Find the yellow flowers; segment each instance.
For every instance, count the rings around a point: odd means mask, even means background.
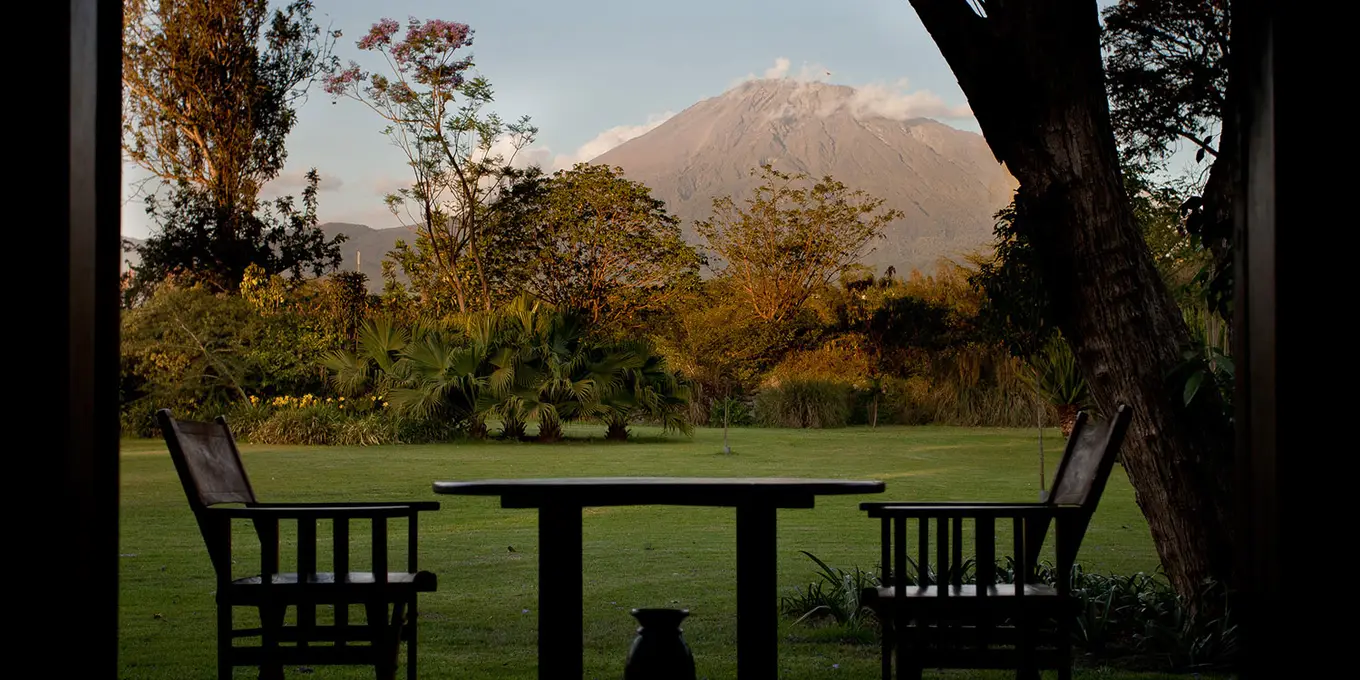
[[[322,398],[311,394],[305,394],[301,396],[277,396],[266,399],[253,395],[248,397],[249,403],[254,406],[270,406],[276,408],[292,408],[301,409],[305,408],[334,406],[339,410],[348,410],[352,412],[363,412],[378,408],[380,403],[382,408],[387,408],[386,395],[368,395],[367,401],[363,397],[349,398],[343,396]]]
[[[323,403],[320,399],[311,394],[306,394],[301,397],[287,396],[279,396],[275,397],[269,402],[271,406],[280,407],[305,408]],[[251,397],[252,403],[257,403],[256,397]]]

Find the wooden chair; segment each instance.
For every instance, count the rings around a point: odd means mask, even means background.
[[[1108,422],[1093,425],[1084,413],[1079,414],[1049,495],[1041,503],[862,503],[861,508],[881,520],[882,587],[865,589],[861,600],[875,611],[883,623],[882,678],[890,680],[895,649],[899,678],[920,678],[924,668],[1015,668],[1019,678],[1038,678],[1039,669],[1057,669],[1061,680],[1072,678],[1071,634],[1080,602],[1071,596],[1071,573],[1080,544],[1107,481],[1131,418],[1131,411],[1121,404]],[[996,562],[997,520],[1012,522],[1014,584],[997,583]],[[1050,524],[1055,524],[1056,587],[1034,581],[1039,552]],[[973,583],[964,583],[969,564],[963,560],[965,522],[973,523]],[[916,526],[915,564],[908,555],[908,522]],[[936,553],[931,570],[931,545]]]
[[[407,641],[407,678],[416,678],[417,593],[436,591],[435,574],[417,570],[417,512],[438,509],[438,502],[368,503],[257,503],[233,437],[223,417],[212,423],[177,421],[163,408],[156,416],[217,574],[217,655],[219,679],[230,679],[234,666],[258,666],[263,680],[283,678],[283,665],[373,665],[379,680],[395,679],[400,641]],[[232,519],[250,519],[260,543],[261,564],[257,575],[232,578],[232,524]],[[350,532],[352,520],[372,521],[370,572],[351,571]],[[388,523],[394,518],[405,518],[408,539],[406,571],[389,572]],[[280,572],[280,521],[296,520],[297,571]],[[332,522],[334,572],[317,572],[318,520]],[[259,627],[234,628],[233,613],[238,606],[259,610]],[[365,607],[364,623],[349,622],[350,604]],[[333,607],[333,623],[318,623],[318,607]],[[235,646],[237,638],[258,638],[258,646]],[[296,608],[296,625],[284,624],[288,607]]]

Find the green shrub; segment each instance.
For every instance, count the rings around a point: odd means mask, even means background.
[[[132,402],[123,404],[120,410],[120,432],[123,437],[140,437],[147,438],[159,436],[159,431],[155,421],[155,414],[157,407],[153,400],[148,398],[143,398]]]
[[[867,626],[873,619],[873,611],[862,604],[861,594],[864,589],[879,586],[879,580],[875,574],[856,567],[846,570],[830,566],[809,552],[799,551],[817,564],[817,580],[811,581],[806,588],[793,588],[780,599],[780,609],[785,616],[796,617],[798,623],[819,618],[830,619],[852,631],[857,631]]]
[[[764,389],[755,396],[755,418],[758,423],[767,427],[808,428],[828,428],[843,427],[848,424],[850,412],[850,390],[848,386],[827,381],[809,380],[792,380]]]
[[[246,402],[235,405],[225,413],[228,424],[237,440],[247,442],[253,442],[255,434],[261,425],[269,420],[274,414],[275,409],[263,404]]]
[[[399,436],[400,427],[399,422],[400,418],[387,413],[377,412],[370,412],[364,414],[345,418],[336,423],[333,438],[333,444],[345,446],[366,446],[386,444],[405,443]]]
[[[267,418],[254,427],[248,439],[251,443],[293,445],[335,445],[338,432],[345,417],[338,410],[321,405],[299,408],[282,408],[275,411]]]
[[[341,402],[334,399],[281,397],[237,405],[227,412],[227,419],[237,440],[253,444],[366,446],[411,443],[435,443],[452,441],[466,434],[467,422],[458,420],[451,421],[419,418],[383,406],[379,399],[356,398]]]
[[[466,420],[456,419],[440,419],[436,418],[426,419],[411,418],[398,415],[395,419],[396,436],[399,443],[415,444],[424,443],[437,443],[453,441],[468,436],[470,423]]]

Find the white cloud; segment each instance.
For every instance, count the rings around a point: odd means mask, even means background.
[[[764,78],[771,79],[777,79],[785,77],[789,70],[791,63],[789,59],[784,57],[778,57],[775,61],[775,65],[764,72]]]
[[[499,140],[492,150],[492,154],[499,153],[508,158],[513,154],[512,165],[520,168],[537,165],[546,172],[569,169],[577,163],[588,162],[622,144],[654,129],[671,118],[675,113],[668,111],[650,115],[645,123],[633,125],[620,125],[604,130],[569,153],[557,153],[549,146],[528,146],[516,152],[507,140]]]
[[[763,75],[759,76],[752,72],[733,81],[728,87],[733,87],[749,81],[761,79],[785,79],[800,83],[811,82],[825,82],[834,74],[822,64],[805,62],[800,66],[797,72],[792,72],[792,63],[790,59],[782,56],[776,58],[773,65],[763,71]]]
[[[509,161],[512,166],[518,168],[524,168],[535,165],[546,168],[552,159],[552,153],[547,147],[535,146],[531,145],[516,149],[514,141],[506,135],[497,139],[489,151],[489,155],[494,156],[498,155]]]
[[[950,106],[938,95],[928,90],[909,90],[907,79],[902,79],[891,85],[873,83],[857,87],[849,103],[851,113],[857,117],[881,117],[897,120],[906,120],[912,118],[922,118],[964,119],[973,117],[968,105]]]
[[[774,65],[764,70],[764,78],[789,81],[801,84],[794,97],[807,93],[806,101],[813,107],[816,115],[827,116],[846,107],[854,117],[881,117],[899,121],[914,118],[930,118],[951,120],[972,119],[972,112],[967,105],[952,106],[937,94],[928,90],[910,90],[906,79],[900,79],[891,84],[880,82],[854,86],[855,92],[848,100],[814,96],[814,91],[800,86],[805,84],[829,82],[833,72],[822,64],[804,62],[797,72],[793,72],[791,60],[783,56],[775,58]],[[732,88],[758,78],[753,72],[732,82]],[[774,117],[797,113],[791,105]]]
[[[306,171],[288,171],[284,172],[261,188],[260,193],[262,197],[270,198],[288,195],[297,195],[307,186]],[[318,191],[323,192],[337,191],[344,185],[344,181],[337,176],[324,172],[319,172]]]
[[[582,145],[573,154],[559,155],[554,159],[554,169],[568,168],[578,162],[588,162],[601,155],[626,142],[649,132],[669,120],[675,113],[668,111],[663,113],[650,115],[646,123],[635,125],[621,125],[607,129]]]

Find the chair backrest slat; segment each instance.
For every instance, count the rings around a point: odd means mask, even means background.
[[[167,408],[157,411],[157,419],[187,498],[196,518],[215,569],[221,579],[230,579],[230,534],[227,527],[215,523],[204,511],[216,504],[232,503],[253,504],[256,499],[243,465],[234,439],[224,419],[220,416],[212,423],[175,420]]]
[[[1116,460],[1133,414],[1128,406],[1120,403],[1111,418],[1098,423],[1093,422],[1084,411],[1079,413],[1055,476],[1051,491],[1045,499],[1046,503],[1061,505],[1075,505],[1081,508],[1080,517],[1071,524],[1075,534],[1064,538],[1063,542],[1072,552],[1073,559],[1101,497]],[[1049,525],[1045,522],[1033,528],[1026,551],[1030,564],[1036,564],[1039,549]]]
[[[1053,481],[1053,489],[1044,501],[1056,505],[1072,505],[1081,507],[1080,516],[1070,522],[1071,534],[1061,541],[1070,554],[1065,557],[1073,560],[1095,512],[1118,455],[1134,411],[1124,404],[1119,404],[1112,417],[1094,424],[1085,412],[1077,413],[1077,420]],[[1043,521],[1042,526],[1036,526],[1032,544],[1027,546],[1031,565],[1037,563],[1039,547],[1050,525]]]
[[[233,437],[224,419],[220,417],[213,423],[175,420],[167,409],[161,409],[157,414],[159,424],[189,501],[195,510],[223,503],[254,503],[256,499],[243,465]]]
[[[1101,496],[1116,459],[1131,417],[1131,409],[1121,404],[1117,408],[1113,417],[1105,422],[1092,424],[1084,412],[1080,414],[1055,477],[1052,490],[1047,499],[1049,503],[1079,505],[1093,512]]]

